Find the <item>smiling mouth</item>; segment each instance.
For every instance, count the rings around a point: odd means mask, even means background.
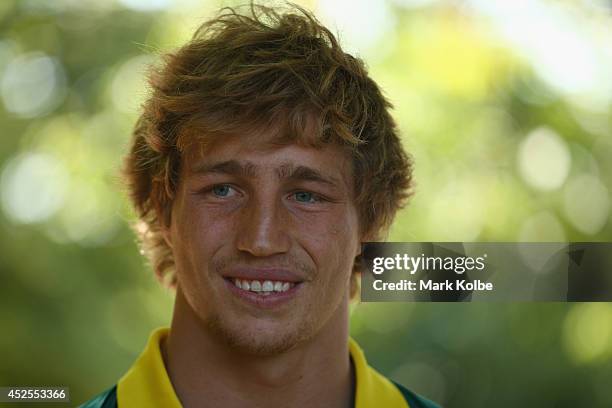
[[[241,279],[235,278],[226,278],[227,281],[237,288],[245,292],[253,293],[262,296],[266,296],[283,293],[289,291],[299,283],[283,281]]]

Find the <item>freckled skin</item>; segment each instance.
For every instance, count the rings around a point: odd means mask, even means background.
[[[278,354],[323,335],[327,337],[342,336],[345,329],[329,322],[346,320],[350,276],[354,260],[360,249],[358,218],[353,196],[351,166],[348,154],[335,145],[319,149],[294,144],[278,145],[256,136],[225,138],[211,145],[201,154],[187,154],[181,169],[181,180],[172,211],[171,225],[166,237],[173,250],[178,277],[177,302],[184,301],[175,311],[175,315],[181,310],[196,317],[202,323],[204,334],[246,354],[261,355]],[[275,309],[260,309],[229,294],[221,273],[235,265],[247,265],[253,267],[285,267],[296,271],[304,281],[297,297]],[[191,169],[200,164],[228,161],[248,162],[256,169],[252,174],[192,173]],[[278,178],[278,169],[286,165],[307,166],[336,181],[333,186],[316,181]]]

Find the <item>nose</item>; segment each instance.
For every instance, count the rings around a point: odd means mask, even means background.
[[[282,205],[274,199],[262,198],[264,199],[258,199],[246,205],[241,214],[237,234],[237,250],[249,253],[254,256],[262,257],[285,253],[289,251],[290,241],[287,231],[288,222],[283,211]]]

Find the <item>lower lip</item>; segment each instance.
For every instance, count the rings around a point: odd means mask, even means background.
[[[297,296],[298,293],[302,286],[302,283],[296,283],[291,288],[284,292],[272,292],[268,295],[262,295],[255,292],[243,290],[234,285],[230,280],[224,279],[225,284],[232,293],[241,299],[251,304],[260,308],[269,309],[275,308],[287,303]]]

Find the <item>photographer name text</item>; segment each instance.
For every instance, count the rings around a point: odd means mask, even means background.
[[[441,282],[430,280],[419,280],[418,282],[407,280],[402,280],[395,282],[385,282],[381,280],[373,280],[373,289],[377,291],[494,291],[494,284],[490,282],[484,282],[480,280],[471,281],[463,279],[461,280],[448,280]]]

